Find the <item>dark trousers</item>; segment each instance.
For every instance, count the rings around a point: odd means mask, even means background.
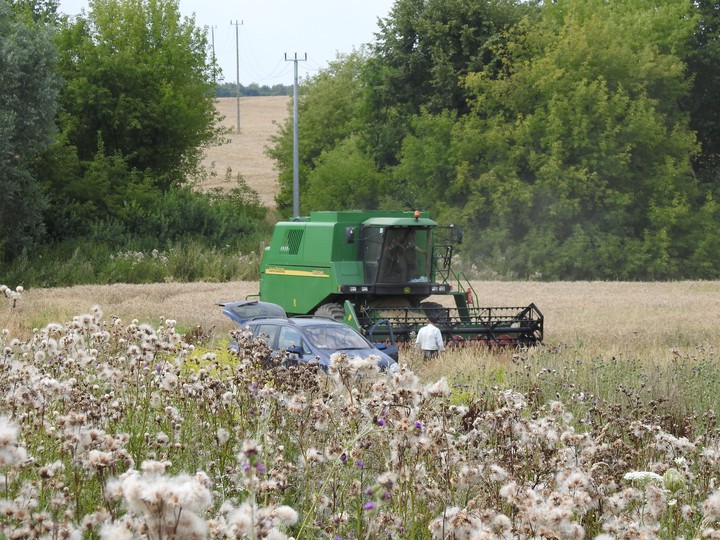
[[[425,359],[430,359],[435,358],[439,355],[437,350],[423,350],[423,354]]]

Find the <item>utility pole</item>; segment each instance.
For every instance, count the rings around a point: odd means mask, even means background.
[[[236,30],[236,90],[237,112],[237,133],[240,134],[240,93],[239,70],[239,34],[238,30],[239,26],[243,24],[242,19],[239,23],[237,20],[233,23],[231,19],[230,24],[235,26]]]
[[[294,76],[293,99],[293,215],[295,218],[299,217],[299,156],[298,133],[298,61],[307,61],[307,54],[306,52],[303,60],[299,59],[296,52],[293,59],[288,59],[286,52],[285,54],[285,61],[294,61]]]
[[[214,85],[216,86],[216,59],[215,52],[214,33],[214,29],[218,27],[214,26],[210,26],[211,32],[211,42],[212,58],[213,80]]]

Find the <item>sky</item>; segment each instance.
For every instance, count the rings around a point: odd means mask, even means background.
[[[223,82],[235,83],[238,79],[242,85],[256,83],[260,85],[294,84],[294,57],[298,57],[298,74],[300,78],[311,76],[324,68],[341,53],[345,54],[374,41],[374,35],[378,30],[378,18],[387,18],[395,0],[257,0],[245,3],[222,0],[179,0],[181,16],[195,15],[195,25],[208,28],[208,42],[214,42],[215,57],[223,73]],[[76,15],[89,8],[87,0],[60,0],[59,11],[69,15]]]

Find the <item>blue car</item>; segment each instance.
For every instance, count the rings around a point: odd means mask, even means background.
[[[386,346],[382,344],[373,344],[357,331],[343,323],[325,317],[300,317],[286,318],[284,314],[274,315],[266,313],[280,307],[273,304],[252,301],[218,303],[223,307],[223,313],[242,326],[250,330],[255,338],[264,340],[272,350],[272,355],[279,358],[286,357],[292,362],[317,363],[326,371],[330,363],[330,357],[336,353],[344,353],[351,357],[366,358],[373,355],[378,358],[378,367],[383,371],[395,372],[398,368],[397,362],[383,351]],[[230,347],[237,351],[237,344],[232,343]],[[251,315],[255,312],[261,313],[257,315]]]

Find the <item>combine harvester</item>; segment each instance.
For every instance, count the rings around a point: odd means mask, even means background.
[[[265,248],[260,269],[260,300],[281,305],[289,315],[315,315],[340,320],[364,333],[372,340],[399,343],[410,341],[428,317],[435,322],[450,345],[472,343],[509,346],[525,346],[540,343],[543,338],[543,315],[534,304],[523,307],[480,307],[474,290],[464,274],[454,272],[451,267],[454,245],[462,241],[462,231],[457,227],[440,227],[423,212],[353,211],[322,211],[291,221],[276,223],[270,246]],[[454,298],[454,307],[446,307],[430,298],[443,296]]]

